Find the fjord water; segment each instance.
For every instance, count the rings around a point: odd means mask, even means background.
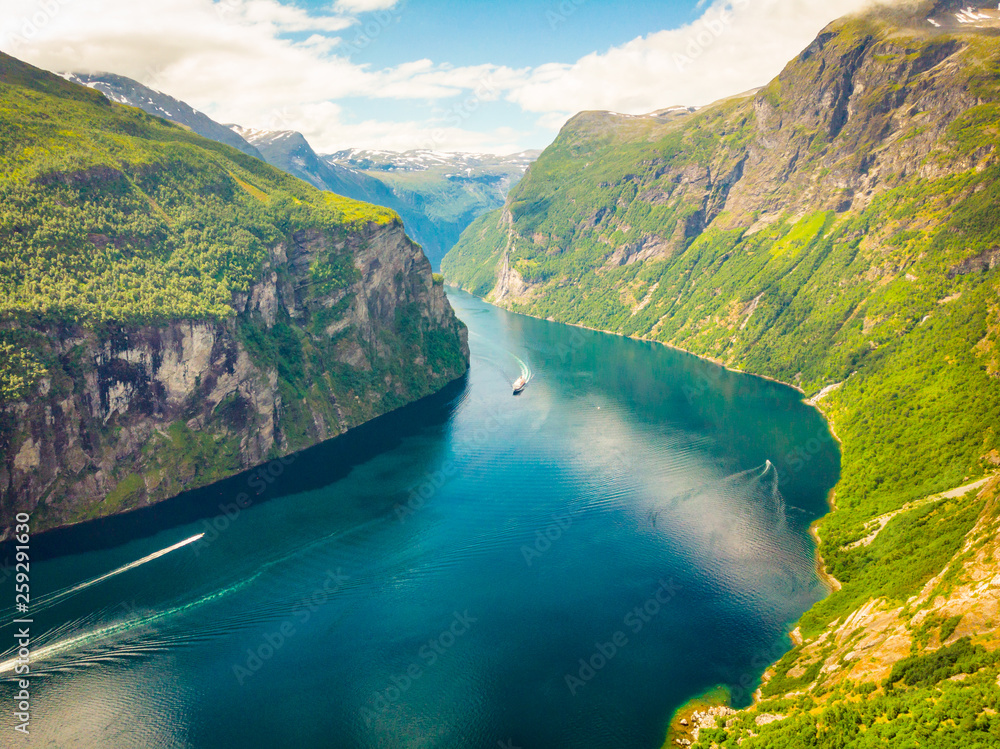
[[[747,701],[763,669],[788,647],[787,625],[823,594],[807,532],[838,476],[839,454],[821,417],[786,386],[736,373],[661,346],[512,315],[458,291],[449,298],[470,330],[472,369],[467,379],[441,394],[293,458],[115,522],[73,528],[37,540],[64,553],[30,567],[34,609],[30,741],[13,733],[11,671],[0,673],[4,743],[67,747],[581,747],[660,747],[669,715],[682,701],[716,684],[730,685],[737,701]],[[524,394],[512,398],[510,384],[525,368],[532,376]],[[13,617],[13,578],[3,582],[5,623]],[[201,533],[205,537],[156,557],[159,552]],[[4,649],[13,643],[13,628],[3,626]]]

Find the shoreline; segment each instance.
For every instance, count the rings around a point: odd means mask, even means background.
[[[440,399],[449,399],[468,377],[471,361],[464,373],[433,392],[354,425],[337,435],[294,450],[210,482],[187,487],[175,494],[144,504],[105,515],[62,524],[32,531],[32,541],[36,545],[32,558],[41,561],[118,547],[135,540],[152,536],[167,528],[226,516],[226,509],[235,507],[237,515],[252,506],[266,503],[276,498],[273,487],[286,468],[311,452],[346,445],[346,440],[379,428],[393,419],[398,419],[408,410],[426,407]],[[13,561],[15,539],[0,539],[0,564]],[[251,494],[254,476],[264,478],[267,489]],[[67,537],[76,539],[67,551],[61,548]],[[83,543],[78,537],[85,534],[88,539]],[[228,493],[208,495],[214,490]]]
[[[697,713],[721,713],[731,705],[731,696],[727,687],[723,685],[716,685],[702,692],[684,703],[673,712],[669,719],[666,733],[661,749],[678,746],[677,742],[683,740],[694,741],[694,731],[701,726],[696,722],[695,717]]]
[[[671,343],[644,336],[633,336],[614,331],[597,328],[580,323],[565,322],[549,318],[543,318],[506,308],[446,281],[445,286],[468,294],[490,305],[509,313],[523,316],[532,319],[545,321],[633,340],[657,344],[681,353],[687,354],[720,367],[729,372],[761,379],[788,387],[805,396],[806,394],[802,387],[770,376],[751,372],[731,366],[716,358],[700,354]],[[818,411],[829,428],[832,435],[839,445],[843,444],[835,430],[833,423],[821,407],[818,397],[822,391],[811,397],[803,397],[802,402]],[[831,511],[835,510],[836,506],[831,506]]]
[[[758,378],[794,389],[805,396],[805,391],[800,387],[766,375],[756,374],[730,366],[712,357],[702,355],[673,344],[646,337],[628,336],[617,332],[604,330],[576,323],[559,323],[569,326],[587,330],[661,345],[676,351],[693,356],[716,365],[729,372]],[[829,515],[837,510],[835,499],[836,485],[829,490],[826,500],[829,511],[809,525],[808,532],[814,543],[815,572],[823,585],[827,588],[829,595],[842,589],[842,583],[827,571],[825,561],[820,550],[821,541],[818,529],[819,524]],[[830,417],[821,407],[818,398],[810,398],[802,397],[801,402],[817,410],[840,449],[843,444]],[[533,319],[543,319],[548,322],[560,322],[546,318],[539,318],[525,314]],[[484,299],[485,303],[494,304]],[[789,630],[789,635],[795,630]],[[524,314],[518,312],[512,314]]]

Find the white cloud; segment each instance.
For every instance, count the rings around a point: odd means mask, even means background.
[[[160,0],[155,5],[128,0],[4,0],[5,11],[0,20],[0,48],[48,70],[109,71],[131,77],[183,100],[220,121],[302,131],[319,151],[349,146],[511,151],[539,145],[502,123],[487,134],[470,128],[470,115],[484,102],[504,99],[537,116],[540,127],[553,133],[567,116],[584,109],[605,109],[638,114],[676,104],[701,104],[766,83],[832,19],[863,6],[866,0],[714,0],[700,21],[682,29],[656,32],[603,52],[588,55],[572,64],[549,64],[519,70],[487,63],[457,68],[431,59],[416,60],[381,70],[352,61],[353,52],[376,42],[387,23],[406,18],[373,16],[369,24],[360,24],[349,14],[391,9],[398,0],[341,0],[326,12],[316,14],[273,0]],[[437,102],[433,116],[420,115],[407,122],[368,121],[350,125],[338,102],[349,97],[394,99],[404,115],[410,102]]]
[[[269,23],[282,32],[313,31],[340,32],[354,24],[352,19],[340,16],[311,16],[295,6],[283,5],[273,0],[219,0],[217,12],[224,16],[230,12],[250,23]]]
[[[398,4],[399,0],[338,0],[335,6],[336,10],[347,13],[359,13],[383,10],[388,10],[394,7]]]
[[[507,97],[524,109],[545,115],[543,121],[550,124],[557,118],[587,109],[606,109],[635,115],[674,105],[701,105],[766,84],[791,58],[809,44],[821,28],[834,19],[869,5],[871,0],[828,0],[821,5],[805,0],[731,0],[713,3],[699,21],[677,30],[662,31],[639,38],[601,54],[593,53],[570,65],[553,64],[536,67],[522,85],[512,88]]]

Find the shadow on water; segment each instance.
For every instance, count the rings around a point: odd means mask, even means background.
[[[31,536],[32,562],[114,547],[139,538],[149,537],[166,529],[221,515],[238,500],[241,508],[328,486],[346,477],[354,468],[399,445],[403,440],[429,428],[442,427],[448,423],[468,389],[468,374],[448,385],[437,393],[384,415],[353,429],[345,434],[294,454],[274,460],[208,486],[185,492],[161,502],[125,513],[56,529]],[[0,546],[0,563],[12,564],[15,541],[9,541]]]

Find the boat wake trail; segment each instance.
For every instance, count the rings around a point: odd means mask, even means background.
[[[32,663],[50,659],[54,656],[80,648],[101,643],[109,638],[149,626],[161,620],[173,617],[200,606],[210,601],[229,594],[248,584],[251,580],[246,580],[186,604],[148,615],[132,617],[125,620],[99,627],[43,646],[31,652]],[[12,657],[0,663],[0,674],[12,671],[18,663],[18,658]]]
[[[512,352],[509,352],[512,357],[516,360],[520,368],[520,375],[526,383],[529,382],[533,375],[532,371],[526,362]]]
[[[104,581],[122,574],[200,540],[204,536],[203,532],[144,557],[87,581],[60,590],[37,599],[37,603],[32,608],[33,613],[39,613],[72,596]]]
[[[785,500],[779,489],[779,477],[777,469],[768,458],[763,465],[731,475],[721,482],[729,485],[750,500],[751,515],[767,514],[768,518],[760,517],[761,520],[772,520],[780,531],[787,527],[787,514]]]
[[[36,642],[39,646],[31,652],[32,664],[48,661],[73,651],[91,650],[69,665],[77,665],[104,658],[135,654],[160,647],[167,643],[181,643],[190,640],[193,636],[189,630],[175,637],[157,630],[153,625],[182,616],[252,585],[276,567],[294,558],[300,557],[337,539],[365,529],[380,521],[374,520],[347,531],[339,531],[319,538],[286,554],[258,565],[252,574],[218,590],[164,610],[147,613],[130,613],[125,619],[105,624],[95,624],[90,618],[62,625],[46,632]],[[66,598],[109,578],[139,566],[199,540],[205,534],[199,534],[93,579],[50,594],[41,604],[47,609]],[[13,670],[17,663],[17,645],[0,654],[0,675]],[[143,637],[150,642],[134,642],[118,647],[127,634],[134,640],[137,636]],[[92,627],[85,631],[70,635],[70,631],[81,627]],[[52,667],[59,668],[68,664],[56,660]],[[199,633],[205,634],[209,631],[202,628]]]
[[[768,458],[764,464],[729,475],[716,482],[703,484],[670,498],[665,504],[650,510],[649,517],[651,524],[655,527],[661,515],[677,504],[705,494],[744,499],[743,506],[749,509],[749,516],[766,512],[779,529],[784,530],[787,525],[787,512],[785,500],[779,489],[779,477],[777,469]]]
[[[530,367],[526,362],[511,351],[500,347],[482,335],[474,331],[470,331],[470,339],[477,339],[482,341],[495,352],[502,352],[515,360],[519,367],[520,371],[519,378],[523,378],[526,384],[533,376],[533,372]],[[496,368],[508,379],[511,384],[518,378],[510,378],[499,363],[495,360],[480,353],[472,352],[475,357]]]

